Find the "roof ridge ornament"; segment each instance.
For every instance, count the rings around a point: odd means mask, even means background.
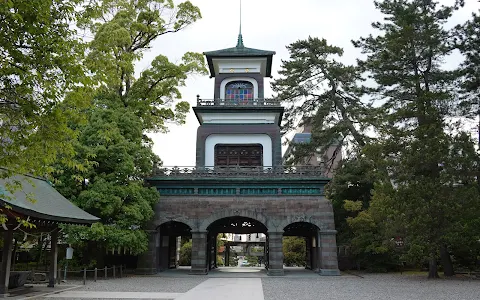
[[[242,0],[240,0],[240,19],[239,34],[238,36],[236,48],[244,48],[242,32]]]

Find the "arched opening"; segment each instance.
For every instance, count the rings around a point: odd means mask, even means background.
[[[158,266],[159,270],[173,269],[182,266],[187,267],[191,265],[192,241],[191,227],[184,223],[175,221],[170,221],[162,224],[158,227],[160,234],[157,243],[157,250]]]
[[[307,269],[316,270],[319,266],[319,258],[320,260],[318,237],[319,228],[314,224],[306,222],[297,222],[287,225],[284,229],[284,236],[282,241],[284,265],[287,267],[303,267]]]
[[[247,104],[252,102],[254,98],[254,87],[253,83],[248,81],[242,80],[238,80],[236,81],[232,81],[227,83],[225,87],[225,92],[224,99],[228,102],[232,104],[242,105],[243,104]]]
[[[251,218],[239,216],[233,216],[219,219],[211,223],[207,228],[208,235],[207,238],[207,262],[208,270],[224,267],[219,271],[232,272],[238,271],[245,272],[257,272],[267,265],[267,260],[268,256],[266,244],[267,238],[267,227],[261,222]],[[235,269],[242,268],[242,270]]]

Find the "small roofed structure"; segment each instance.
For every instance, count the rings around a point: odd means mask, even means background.
[[[276,51],[263,50],[245,47],[243,43],[243,37],[240,32],[236,47],[229,48],[218,50],[205,52],[203,53],[206,57],[210,72],[210,77],[215,77],[220,74],[225,73],[243,73],[247,72],[255,73],[259,73],[266,77],[271,77],[272,62],[272,58]]]
[[[64,197],[45,179],[27,175],[16,175],[6,178],[0,178],[0,207],[2,210],[2,214],[8,218],[6,222],[0,225],[0,230],[3,231],[3,237],[4,241],[0,274],[0,297],[8,295],[9,282],[13,239],[13,232],[21,230],[25,232],[47,232],[50,234],[51,246],[51,254],[49,273],[49,287],[54,287],[56,277],[57,261],[57,252],[58,230],[59,224],[70,224],[87,225],[99,221],[98,218],[82,210]],[[17,217],[19,221],[26,220],[30,223],[35,225],[34,228],[27,228],[17,221]],[[13,187],[18,186],[12,194],[8,190],[8,186]]]

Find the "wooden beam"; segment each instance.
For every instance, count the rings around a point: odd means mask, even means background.
[[[12,251],[13,233],[12,229],[4,232],[3,250],[0,274],[0,297],[4,297],[8,296],[8,289],[10,272],[11,262]]]
[[[49,282],[48,287],[54,287],[55,283],[57,266],[58,246],[57,244],[58,240],[58,228],[56,228],[50,233],[51,241],[50,259],[49,276]]]

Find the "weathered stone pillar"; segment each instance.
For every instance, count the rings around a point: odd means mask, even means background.
[[[58,247],[57,242],[58,244],[58,228],[57,228],[50,233],[51,246],[50,251],[50,259],[49,276],[49,280],[48,287],[54,287],[57,273],[57,265]]]
[[[168,235],[164,235],[160,233],[159,236],[158,240],[159,248],[158,260],[157,262],[159,271],[169,270],[170,260],[170,238]]]
[[[148,238],[148,250],[144,253],[140,254],[138,257],[137,266],[136,270],[138,274],[157,274],[157,243],[156,239],[158,239],[158,230],[147,230]]]
[[[230,251],[230,247],[227,243],[227,245],[225,245],[225,264],[223,265],[228,266],[229,266]]]
[[[161,271],[161,263],[160,265],[161,259],[161,234],[160,227],[158,227],[156,231],[155,244],[156,262],[156,270],[157,272]]]
[[[268,275],[273,276],[280,276],[284,275],[283,264],[283,231],[281,232],[268,232],[269,240],[268,238],[269,246],[269,258]]]
[[[304,238],[306,247],[305,246],[306,256],[306,264],[305,269],[309,269],[311,270],[313,269],[312,252],[312,237],[306,237]]]
[[[336,239],[337,230],[325,230],[319,232],[320,250],[320,269],[319,271],[320,275],[333,276],[340,275],[340,272],[338,268],[337,250]]]
[[[6,297],[9,295],[8,292],[9,279],[11,263],[12,250],[13,234],[13,230],[8,230],[4,232],[3,241],[3,249],[1,266],[0,275],[0,297]]]
[[[197,275],[205,275],[208,273],[207,268],[207,232],[192,232],[192,246],[191,265],[191,269],[190,274]]]

